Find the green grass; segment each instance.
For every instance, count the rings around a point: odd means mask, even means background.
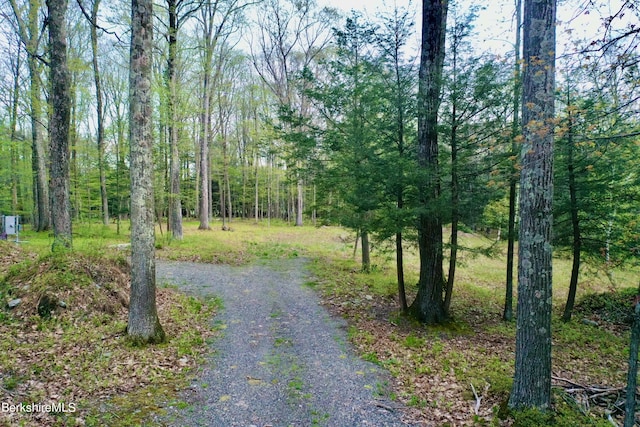
[[[396,378],[398,399],[417,408],[437,407],[441,411],[456,410],[455,405],[468,407],[474,400],[470,384],[481,394],[488,385],[482,404],[488,411],[472,420],[478,425],[494,425],[511,387],[515,324],[500,322],[504,295],[506,243],[467,233],[460,236],[460,245],[473,250],[460,252],[452,303],[453,322],[443,326],[426,328],[397,311],[395,266],[392,254],[374,250],[371,273],[361,272],[358,256],[353,253],[355,234],[338,227],[295,227],[273,220],[271,224],[234,220],[230,225],[232,231],[221,231],[221,223],[213,221],[211,230],[197,230],[198,222],[184,222],[184,240],[177,241],[157,231],[157,257],[239,265],[261,260],[309,258],[313,275],[305,284],[329,300],[328,306],[347,318],[350,324],[348,334],[363,358],[388,368]],[[610,304],[610,298],[592,297],[577,307],[575,321],[565,324],[558,319],[565,302],[571,268],[570,260],[562,256],[554,258],[554,318],[553,323],[554,369],[573,376],[577,381],[621,386],[624,382],[628,336],[623,329],[613,330],[582,324],[581,319],[596,311],[596,306]],[[121,235],[115,234],[115,226],[105,227],[99,224],[74,224],[74,249],[76,253],[108,254],[115,251],[112,246],[129,242],[128,225],[123,223]],[[638,269],[617,269],[609,274],[585,264],[579,282],[578,301],[593,293],[607,293],[636,285],[640,276]],[[557,425],[599,425],[600,415],[592,413],[585,422],[579,410],[560,394],[555,393],[555,412],[545,421]],[[287,358],[287,339],[281,338],[274,343],[278,351],[267,361],[282,372],[292,394],[299,394],[304,387],[296,383],[296,362]],[[417,248],[408,245],[405,252],[405,278],[410,303],[419,278]],[[48,233],[21,233],[22,246],[42,254],[49,254],[52,238]],[[194,335],[185,334],[184,341],[176,340],[173,344],[180,355],[189,355],[190,344],[199,345],[203,343]],[[539,414],[511,414],[511,420],[517,425],[527,426],[540,421]],[[3,378],[5,388],[18,387],[26,379],[14,370],[14,374]],[[6,299],[16,290],[0,282],[0,296]],[[167,392],[158,388],[140,394],[150,393],[149,411],[154,410],[154,395]],[[24,266],[10,267],[9,274],[19,274],[32,261],[26,260]],[[140,423],[136,413],[131,413],[122,425]],[[9,366],[10,356],[0,350],[0,364]],[[92,414],[108,424],[116,422],[105,414]],[[197,311],[204,302],[190,301],[186,305]],[[105,354],[94,354],[99,363],[104,363]],[[621,291],[623,305],[631,291]],[[62,286],[73,279],[62,274]],[[0,310],[0,323],[10,321]],[[55,279],[44,275],[39,280],[43,283]],[[126,402],[114,402],[115,406],[126,408]],[[436,384],[430,384],[428,379],[439,378]],[[492,247],[491,255],[483,249]]]

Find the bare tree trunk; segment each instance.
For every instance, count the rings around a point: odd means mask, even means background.
[[[67,0],[47,0],[50,56],[50,75],[51,91],[50,96],[52,111],[49,127],[50,141],[50,177],[51,207],[54,235],[52,250],[72,247],[72,233],[70,199],[69,152],[70,103],[71,105],[69,71],[67,63],[66,18]]]
[[[203,111],[201,115],[200,148],[199,146],[200,160],[200,201],[199,205],[200,223],[198,228],[202,230],[210,230],[209,222],[210,198],[209,190],[210,186],[209,161],[210,107],[210,101],[209,78],[205,74],[203,89]]]
[[[255,163],[255,201],[254,208],[255,212],[254,213],[255,221],[256,225],[259,221],[259,167],[258,156],[256,152],[254,159]]]
[[[132,257],[131,290],[129,310],[128,335],[137,344],[164,342],[165,335],[158,318],[156,304],[155,245],[152,139],[152,89],[151,80],[153,15],[152,8],[152,0],[132,0],[132,26],[130,68],[130,92],[131,190],[131,247]]]
[[[426,181],[422,187],[420,196],[421,202],[424,208],[418,219],[418,241],[420,256],[420,276],[418,286],[418,293],[411,307],[412,311],[419,320],[429,324],[443,322],[446,318],[443,297],[443,269],[442,218],[437,206],[440,195],[440,174],[438,162],[438,132],[437,127],[443,64],[444,60],[446,21],[448,2],[439,0],[422,0],[422,41],[419,77],[418,152],[419,165],[424,172]]]
[[[10,137],[11,147],[10,151],[11,159],[11,213],[16,216],[18,209],[18,190],[19,186],[18,163],[17,142],[18,144],[17,131],[18,110],[20,91],[21,49],[21,46],[18,42],[18,51],[15,57],[15,62],[11,61],[13,76],[13,88],[11,96],[10,119]]]
[[[574,305],[577,291],[581,258],[581,246],[582,242],[580,226],[574,160],[573,120],[570,107],[568,110],[568,125],[566,149],[567,149],[567,162],[570,202],[570,208],[573,238],[572,247],[573,254],[572,267],[569,290],[567,300],[562,318],[563,321],[567,322],[571,320]]]
[[[9,0],[11,6],[17,21],[19,34],[26,48],[28,56],[28,66],[30,78],[30,89],[29,94],[32,141],[32,171],[33,175],[34,225],[35,231],[47,231],[51,225],[51,217],[47,169],[47,155],[42,135],[43,131],[43,125],[40,75],[39,62],[37,58],[40,36],[38,15],[42,4],[41,0],[29,0],[27,22],[23,19],[20,9],[15,0]]]
[[[458,48],[459,43],[457,34],[455,34],[453,42],[451,44],[452,48],[453,76],[453,86],[452,105],[450,139],[451,154],[451,216],[450,251],[449,268],[445,292],[444,307],[445,313],[449,312],[453,291],[457,261],[458,244],[459,204],[460,200],[458,170],[459,165],[458,158],[458,145],[457,132],[458,122],[457,107],[459,101],[457,95],[458,89],[457,70]]]
[[[297,194],[296,217],[296,221],[295,226],[303,226],[303,220],[304,186],[303,181],[300,177],[297,182]]]
[[[552,248],[551,244],[553,189],[553,145],[555,82],[555,50],[556,0],[537,1],[525,0],[524,6],[523,47],[523,58],[524,62],[522,115],[524,140],[522,151],[519,248],[518,255],[518,308],[516,342],[515,375],[509,403],[510,408],[521,409],[531,407],[548,410],[551,403],[551,323],[552,301]]]
[[[516,16],[516,34],[514,48],[515,55],[513,97],[513,111],[512,130],[511,134],[512,140],[512,145],[511,149],[513,158],[513,163],[509,179],[509,206],[508,229],[505,301],[503,315],[503,320],[510,321],[513,319],[513,271],[515,248],[515,230],[516,208],[518,170],[516,160],[518,144],[516,142],[520,127],[519,115],[521,91],[520,55],[522,14],[522,0],[515,0]]]
[[[177,7],[179,3],[175,0],[167,0],[167,4],[169,15],[169,27],[167,69],[168,103],[168,118],[169,124],[168,128],[170,149],[170,169],[169,210],[168,214],[169,218],[169,227],[172,233],[172,237],[178,240],[182,240],[183,236],[181,195],[180,176],[180,160],[178,142],[178,130],[177,97],[177,80],[176,71],[177,51],[178,15]]]
[[[371,268],[370,253],[370,248],[369,235],[367,231],[363,230],[361,231],[362,249],[362,270],[365,272],[369,272]]]
[[[96,106],[98,161],[103,221],[104,226],[109,224],[109,217],[108,198],[106,184],[106,177],[104,163],[104,155],[105,151],[104,142],[104,116],[103,97],[100,73],[98,63],[98,45],[97,30],[96,26],[100,0],[94,0],[92,9],[91,18],[92,22],[91,31],[92,61],[95,87],[96,91]]]

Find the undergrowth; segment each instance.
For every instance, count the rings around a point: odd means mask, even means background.
[[[394,398],[409,406],[408,418],[430,425],[608,426],[603,411],[594,406],[587,412],[557,388],[551,413],[528,412],[510,413],[505,409],[512,383],[515,334],[515,324],[500,321],[504,294],[504,247],[497,243],[492,254],[462,252],[452,303],[452,322],[438,327],[425,327],[401,312],[397,306],[395,269],[390,254],[373,255],[371,273],[363,273],[354,258],[354,234],[336,227],[291,227],[273,222],[271,226],[234,220],[229,231],[222,231],[214,221],[211,230],[197,230],[197,223],[185,223],[185,240],[174,241],[165,233],[157,238],[157,255],[164,258],[240,265],[259,259],[309,257],[314,275],[305,285],[319,292],[327,309],[349,320],[349,338],[363,358],[387,368],[395,378]],[[162,406],[160,396],[173,396],[193,367],[209,332],[192,332],[208,324],[215,305],[187,299],[168,289],[159,290],[162,323],[170,338],[169,343],[144,349],[133,349],[123,344],[124,307],[110,310],[79,309],[92,306],[84,296],[73,303],[67,285],[72,281],[85,291],[100,282],[84,264],[80,273],[76,261],[62,260],[55,273],[39,265],[32,253],[4,251],[0,245],[0,270],[8,279],[0,283],[0,296],[5,301],[23,296],[25,304],[14,313],[0,309],[1,334],[9,337],[3,345],[25,349],[24,353],[0,349],[0,391],[4,397],[31,398],[53,394],[80,402],[78,416],[88,425],[140,425],[148,414]],[[612,289],[609,282],[597,277],[582,278],[573,322],[562,323],[557,315],[564,303],[571,264],[567,259],[554,260],[553,374],[583,384],[621,387],[625,381],[630,303],[637,290]],[[102,249],[127,241],[126,236],[116,236],[112,229],[74,228],[74,245],[84,248],[95,247]],[[58,302],[48,319],[38,316],[36,300],[20,293],[27,282],[30,289],[49,292]],[[415,294],[418,277],[416,248],[408,248],[406,255],[406,280],[409,303]],[[487,245],[487,239],[465,234],[462,245],[473,249]],[[52,391],[40,385],[48,376],[63,385]],[[55,344],[70,350],[68,356],[54,356],[50,349]],[[620,271],[627,283],[637,282],[637,271]],[[63,414],[51,419],[61,425],[73,425],[73,419]],[[59,300],[78,309],[76,317],[65,317],[70,310],[60,307]],[[34,248],[49,247],[26,233]],[[30,362],[23,354],[42,355]],[[15,316],[28,308],[29,314]]]
[[[50,412],[7,412],[0,414],[0,425],[47,426],[99,425],[122,426],[140,425],[139,421],[158,409],[158,402],[185,386],[188,375],[195,369],[207,347],[205,342],[212,334],[209,321],[217,309],[216,301],[204,302],[182,295],[172,289],[160,288],[157,292],[158,312],[169,340],[164,344],[140,348],[129,345],[126,336],[129,275],[128,264],[121,254],[80,253],[71,251],[40,256],[27,256],[25,260],[11,265],[0,283],[0,301],[19,300],[16,308],[0,308],[0,394],[0,401],[14,404],[29,402],[43,404],[65,404],[68,411]],[[11,247],[14,243],[1,242],[0,253]]]

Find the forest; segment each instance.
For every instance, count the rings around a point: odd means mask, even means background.
[[[30,318],[18,289],[28,289],[27,271],[92,264],[95,247],[104,247],[115,270],[124,244],[130,271],[103,274],[130,278],[130,284],[112,294],[129,311],[124,326],[132,346],[161,346],[192,329],[207,335],[201,323],[165,332],[162,303],[198,305],[197,322],[223,308],[200,304],[156,286],[155,259],[241,264],[253,258],[309,257],[322,299],[354,327],[351,339],[364,358],[395,372],[397,364],[421,365],[415,358],[439,358],[436,349],[445,336],[468,333],[477,303],[480,318],[491,317],[490,333],[511,334],[511,348],[495,359],[502,376],[477,374],[499,391],[485,387],[488,414],[480,411],[483,385],[469,381],[476,413],[469,419],[424,418],[432,409],[420,395],[417,377],[404,378],[400,402],[421,411],[424,425],[620,425],[634,426],[640,314],[640,235],[638,159],[640,155],[640,6],[637,1],[514,1],[505,4],[495,24],[509,29],[494,35],[482,2],[425,0],[366,13],[326,7],[321,0],[7,0],[0,4],[0,202],[4,239],[16,241],[0,251],[7,262],[0,290],[9,307],[0,313],[0,324],[16,313],[39,328],[58,330],[46,320],[64,299],[41,290],[31,308],[41,320]],[[603,350],[608,338],[622,346],[615,355],[598,355],[616,360],[615,380],[572,371],[561,376],[552,358],[575,358],[555,348],[573,333]],[[359,323],[367,308],[348,307],[359,291],[400,330],[383,336],[386,326]],[[621,323],[583,311],[598,298],[626,313]],[[431,351],[430,355],[399,356],[374,344],[404,333],[404,351]],[[28,377],[13,375],[18,359],[0,368],[4,398]],[[340,241],[337,261],[310,241]],[[491,284],[490,297],[469,293],[472,282]],[[365,286],[383,275],[386,284],[380,296]],[[482,261],[496,270],[471,275]],[[18,235],[5,232],[15,217]],[[345,277],[354,290],[342,289],[339,277]],[[334,269],[325,270],[318,260],[329,260]],[[560,402],[574,410],[564,415]],[[55,425],[76,425],[65,418]],[[591,340],[588,328],[600,328]]]

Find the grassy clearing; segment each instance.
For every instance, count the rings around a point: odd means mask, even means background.
[[[338,227],[294,227],[275,222],[270,226],[234,220],[231,224],[232,231],[224,231],[214,222],[210,231],[197,230],[197,222],[185,223],[185,239],[179,242],[157,233],[157,256],[169,259],[238,264],[264,259],[304,256],[311,259],[314,279],[305,284],[319,291],[326,307],[349,320],[351,340],[363,358],[386,367],[394,376],[394,397],[411,407],[411,418],[433,425],[609,425],[598,408],[585,406],[558,388],[555,394],[555,410],[550,419],[547,415],[525,413],[511,419],[504,409],[511,385],[513,370],[515,324],[502,322],[505,245],[483,237],[465,234],[461,238],[461,245],[475,250],[461,252],[452,308],[453,321],[446,326],[427,328],[398,313],[393,255],[381,245],[374,248],[371,273],[364,274],[354,256],[354,234]],[[72,332],[62,327],[63,336],[79,335],[68,347],[84,349],[65,360],[67,365],[80,367],[73,378],[86,392],[86,402],[97,400],[104,403],[80,414],[88,425],[137,425],[152,411],[156,410],[161,398],[174,395],[185,375],[164,370],[149,374],[134,367],[153,365],[159,351],[173,352],[178,361],[194,346],[202,343],[204,335],[173,333],[174,340],[164,346],[143,351],[127,348],[121,337],[124,319],[102,317],[109,321],[90,320],[102,332]],[[565,258],[554,259],[554,375],[580,384],[622,387],[625,380],[628,333],[624,325],[611,318],[611,297],[590,297],[577,307],[574,322],[567,324],[558,321],[567,292],[571,263]],[[100,394],[102,389],[79,372],[90,363],[114,370],[110,362],[120,351],[124,356],[117,369],[125,369],[134,354],[133,372],[124,377],[152,379],[139,387],[119,389],[119,396]],[[624,288],[637,286],[639,271],[614,270],[615,285],[603,273],[586,268],[580,279],[578,301],[595,292],[623,296],[617,310],[625,312]],[[95,253],[128,241],[128,234],[116,235],[113,228],[98,226],[77,226],[73,237],[76,253]],[[12,275],[25,270],[37,253],[48,253],[50,242],[38,235],[23,233],[25,251],[0,254],[0,268]],[[2,393],[13,392],[44,377],[42,368],[64,363],[50,360],[39,369],[17,371],[18,364],[2,351]],[[179,322],[204,325],[213,308],[208,306],[196,310],[202,316],[189,316],[180,304],[194,304],[173,293],[175,311],[161,314],[166,329],[169,317]],[[406,278],[410,301],[418,278],[417,250],[408,246],[406,256]],[[40,320],[34,323],[48,343],[55,341],[59,327]],[[19,324],[0,311],[0,322],[6,327]],[[28,354],[47,354],[43,345],[26,350]],[[69,426],[64,414],[53,420]],[[582,318],[598,322],[599,327],[582,323]],[[477,249],[493,246],[491,256]],[[99,380],[102,388],[111,380]],[[64,366],[53,370],[65,373]],[[195,357],[184,368],[188,371]],[[92,374],[100,379],[109,375]],[[14,297],[5,291],[4,298]],[[479,396],[482,403],[475,409]],[[18,333],[6,331],[5,336]]]

